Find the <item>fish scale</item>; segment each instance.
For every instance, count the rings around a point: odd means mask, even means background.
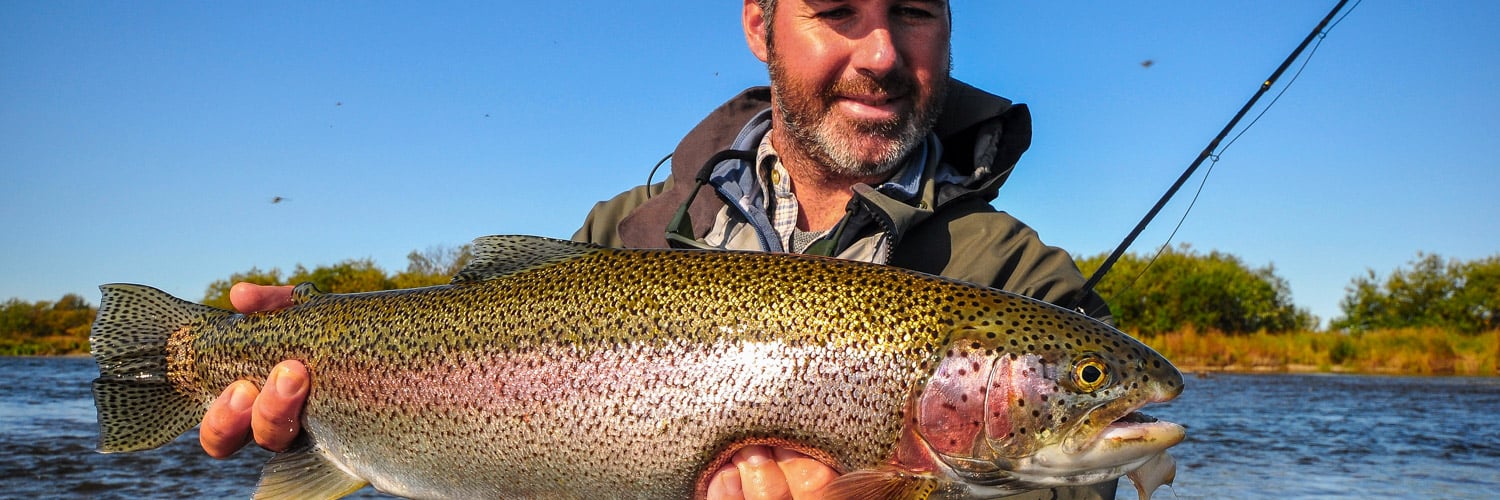
[[[703,494],[705,476],[739,446],[764,442],[807,451],[841,471],[875,471],[880,475],[850,474],[830,491],[860,496],[882,487],[966,499],[1047,485],[1008,467],[1067,435],[1086,442],[1105,425],[1076,418],[1072,428],[1009,435],[993,451],[974,438],[970,457],[957,446],[926,447],[929,436],[956,427],[937,412],[913,411],[937,385],[983,402],[986,381],[966,377],[932,378],[948,354],[963,350],[964,363],[987,367],[1005,355],[1055,372],[1026,374],[1010,392],[1030,394],[1029,384],[1058,377],[1084,345],[1099,348],[1088,356],[1112,356],[1113,392],[1054,398],[1047,415],[1087,411],[1121,413],[1181,391],[1180,374],[1148,348],[1098,321],[1024,297],[899,269],[832,259],[744,252],[609,249],[532,237],[487,237],[475,241],[474,259],[449,285],[382,292],[330,295],[299,285],[291,308],[246,316],[189,303],[140,285],[106,285],[93,335],[102,376],[95,382],[103,452],[157,447],[192,426],[222,388],[241,378],[263,383],[267,368],[286,358],[304,361],[314,381],[302,416],[308,445],[274,458],[263,475],[259,497],[341,496],[368,483],[388,493],[416,497],[675,498]],[[167,425],[140,414],[164,401],[178,417]],[[977,474],[1004,487],[968,485],[959,472]],[[165,344],[160,366],[139,355]],[[1140,386],[1150,370],[1158,383]],[[1051,381],[1048,393],[1067,393]],[[166,428],[147,432],[150,421]]]

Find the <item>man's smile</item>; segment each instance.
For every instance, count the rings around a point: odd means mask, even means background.
[[[894,96],[882,94],[847,94],[836,96],[833,105],[844,115],[859,121],[870,122],[890,122],[899,118],[907,109],[908,99],[904,96]]]

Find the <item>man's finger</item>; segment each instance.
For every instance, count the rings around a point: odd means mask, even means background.
[[[741,478],[738,470],[732,463],[724,465],[717,471],[711,477],[706,496],[706,500],[744,500],[744,496],[741,484]]]
[[[251,423],[255,440],[260,446],[273,451],[285,451],[301,431],[300,415],[309,387],[309,378],[306,370],[302,363],[295,361],[285,361],[275,366],[255,402]]]
[[[252,406],[259,392],[253,383],[246,381],[239,381],[229,386],[210,406],[199,428],[200,444],[208,455],[220,459],[227,458],[247,444],[250,438],[251,416]]]
[[[811,457],[790,449],[777,447],[773,449],[773,456],[786,479],[789,491],[792,497],[799,500],[813,498],[817,498],[822,489],[837,478],[837,473],[829,466]]]
[[[749,446],[738,451],[731,460],[739,472],[744,496],[748,500],[783,500],[792,498],[786,479],[769,448],[764,446]]]
[[[293,286],[271,286],[240,282],[232,286],[229,295],[230,302],[240,313],[247,313],[262,312],[286,308],[292,305]]]

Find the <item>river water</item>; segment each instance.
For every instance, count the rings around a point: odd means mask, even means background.
[[[1157,491],[1156,499],[1242,498],[1500,498],[1500,378],[1435,378],[1328,375],[1215,375],[1204,378],[1188,375],[1186,391],[1178,400],[1146,410],[1157,417],[1187,426],[1188,440],[1173,449],[1178,465],[1176,484]],[[256,483],[259,469],[270,454],[255,448],[220,462],[203,455],[193,432],[158,450],[129,454],[94,453],[98,437],[89,383],[98,373],[89,358],[0,358],[0,482],[0,498],[248,498]],[[1120,499],[1135,499],[1134,490],[1122,480]],[[369,487],[355,496],[380,497]]]

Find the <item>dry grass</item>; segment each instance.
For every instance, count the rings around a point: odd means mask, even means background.
[[[1432,328],[1412,328],[1374,331],[1352,334],[1328,332],[1301,332],[1278,334],[1227,335],[1219,332],[1203,332],[1191,329],[1156,335],[1140,336],[1143,341],[1163,354],[1181,369],[1189,371],[1316,371],[1384,374],[1453,375],[1499,375],[1500,330],[1471,335]]]

